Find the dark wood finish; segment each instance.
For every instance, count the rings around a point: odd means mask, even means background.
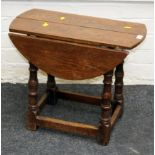
[[[48,74],[47,87],[47,91],[49,94],[49,96],[48,96],[46,101],[48,105],[49,104],[55,105],[57,102],[57,93],[56,95],[57,88],[55,80],[55,77]]]
[[[36,116],[38,112],[37,99],[37,89],[38,83],[37,74],[37,70],[38,70],[36,66],[34,66],[31,62],[30,65],[30,69],[29,67],[30,74],[29,83],[28,81],[29,91],[29,103],[27,117],[27,121],[26,125],[27,129],[31,130],[35,130],[37,129],[36,120]]]
[[[9,34],[10,37],[12,41],[18,50],[30,61],[35,65],[49,74],[53,76],[70,80],[79,80],[91,78],[102,75],[103,74],[112,69],[117,65],[121,63],[124,60],[128,53],[123,51],[113,50],[108,49],[104,48],[99,48],[91,46],[88,46],[80,44],[76,44],[53,40],[38,38],[30,36],[25,36],[14,34]]]
[[[112,81],[113,71],[111,71],[107,73],[104,76],[104,84],[103,97],[102,95],[103,99],[103,100],[101,104],[101,110],[102,110],[101,114],[101,118],[99,126],[98,135],[98,142],[102,144],[107,145],[109,141],[110,137],[111,127],[111,116],[112,112],[111,105],[111,97],[112,99],[111,89]]]
[[[93,105],[100,106],[101,101],[101,97],[93,96],[86,95],[78,93],[74,93],[66,91],[60,90],[57,91],[58,98],[64,99],[71,100],[79,102],[81,102]]]
[[[49,92],[47,92],[43,95],[42,95],[37,104],[37,107],[38,105],[39,109],[43,109],[42,108],[45,104],[47,102],[45,102],[49,95]]]
[[[131,49],[135,47],[145,39],[146,33],[146,29],[145,25],[136,23],[117,21],[115,20],[101,19],[83,16],[73,15],[62,13],[53,12],[41,10],[32,10],[28,12],[17,17],[12,23],[10,27],[10,31],[12,32],[16,32],[26,34],[31,34],[42,37],[68,41],[71,42],[81,43],[94,45],[97,46],[105,46],[120,47],[128,49]],[[140,39],[137,39],[138,34],[139,35],[144,36]],[[48,22],[48,26],[43,26],[44,22]],[[62,16],[64,20],[61,20]]]
[[[118,106],[116,107],[114,112],[111,118],[111,128],[114,127],[114,126],[116,122],[120,116],[121,115],[122,107],[120,105],[116,105]]]
[[[41,116],[37,116],[37,125],[41,127],[51,128],[54,129],[67,132],[78,133],[83,135],[92,136],[96,136],[97,131],[97,127],[90,125],[80,123],[70,122],[62,120],[52,118]]]
[[[114,101],[116,106],[119,105],[122,107],[121,110],[122,110],[121,113],[123,113],[123,106],[124,101],[123,90],[123,79],[124,75],[123,64],[125,62],[123,62],[116,67],[115,76],[115,88]]]

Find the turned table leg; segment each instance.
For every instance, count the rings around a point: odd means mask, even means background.
[[[123,67],[123,63],[119,64],[116,68],[115,75],[115,88],[114,99],[116,106],[119,105],[120,105],[122,110],[121,111],[120,117],[122,116],[123,112],[123,105],[124,101],[123,92],[123,80],[124,74]]]
[[[111,93],[112,81],[113,71],[111,71],[107,73],[104,76],[104,88],[102,97],[101,110],[102,110],[101,113],[101,118],[99,127],[98,132],[98,136],[97,138],[99,143],[106,145],[108,144],[110,138],[111,128],[111,113],[112,115],[111,102],[112,95]]]
[[[31,130],[35,130],[37,129],[36,120],[36,116],[38,111],[37,102],[37,85],[38,87],[37,71],[38,69],[34,65],[30,63],[30,69],[29,67],[30,75],[28,84],[29,92],[29,101],[28,110],[27,117],[27,121],[26,125],[27,129]]]
[[[46,101],[48,105],[49,104],[55,105],[57,102],[57,97],[56,92],[57,88],[55,80],[55,77],[48,74],[47,87],[47,91],[49,94]]]

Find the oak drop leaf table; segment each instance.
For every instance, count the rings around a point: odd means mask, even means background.
[[[129,53],[129,50],[132,49],[141,43],[146,38],[146,28],[143,24],[121,21],[84,16],[44,10],[38,9],[32,9],[16,17],[11,24],[9,36],[15,46],[19,51],[30,63],[30,76],[28,84],[29,86],[29,103],[27,117],[27,124],[26,122],[27,129],[36,130],[38,126],[55,129],[67,132],[71,132],[96,137],[98,142],[105,145],[109,142],[111,130],[120,116],[122,115],[123,109],[123,75],[124,77],[123,66],[124,60]],[[56,104],[58,98],[73,100],[80,102],[84,102],[88,104],[100,106],[101,108],[101,117],[98,126],[89,125],[80,123],[66,121],[39,115],[41,109],[45,103]],[[57,77],[69,80],[82,80],[96,77],[101,75],[104,75],[104,88],[101,97],[90,96],[82,94],[68,92],[60,90],[56,87],[55,77]],[[38,87],[37,72],[38,68],[46,72],[48,76],[46,93],[37,102],[37,85]],[[115,70],[115,88],[114,95],[112,95],[111,90],[113,73]]]

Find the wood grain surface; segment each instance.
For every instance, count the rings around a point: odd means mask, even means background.
[[[9,33],[10,38],[18,50],[31,62],[39,68],[49,74],[57,77],[66,79],[71,80],[79,80],[91,78],[96,77],[102,75],[112,69],[124,60],[125,57],[127,56],[128,52],[124,51],[119,51],[102,48],[97,48],[93,46],[83,45],[81,44],[71,43],[60,41],[48,39],[39,38],[32,36],[27,36],[15,34],[13,34]]]
[[[146,34],[146,29],[145,25],[141,24],[121,21],[91,17],[85,16],[76,15],[64,13],[37,9],[33,9],[22,14],[17,17],[12,23],[10,27],[10,32],[15,32],[27,34],[31,34],[42,37],[63,40],[71,42],[81,43],[99,46],[106,46],[119,47],[128,49],[132,49],[142,42],[145,38]],[[43,26],[45,22],[48,25]],[[139,37],[137,37],[140,36],[140,40]]]

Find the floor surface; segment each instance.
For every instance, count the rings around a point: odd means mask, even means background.
[[[113,129],[110,142],[108,146],[102,146],[96,143],[96,140],[92,138],[77,135],[73,134],[63,133],[58,131],[40,128],[35,132],[30,131],[25,129],[25,115],[27,108],[27,85],[21,84],[10,84],[6,83],[2,85],[2,155],[153,155],[153,95],[154,91],[153,86],[125,86],[124,91],[125,97],[125,101],[124,114]],[[53,106],[49,105],[45,106],[43,114],[48,116],[52,116],[66,120],[81,122],[85,122],[91,124],[98,124],[99,119],[100,115],[100,108],[98,107],[70,101],[59,100],[57,105]],[[59,87],[64,89],[94,95],[100,95],[102,90],[102,85],[59,85]],[[39,88],[39,95],[43,92],[47,85],[42,84]]]

